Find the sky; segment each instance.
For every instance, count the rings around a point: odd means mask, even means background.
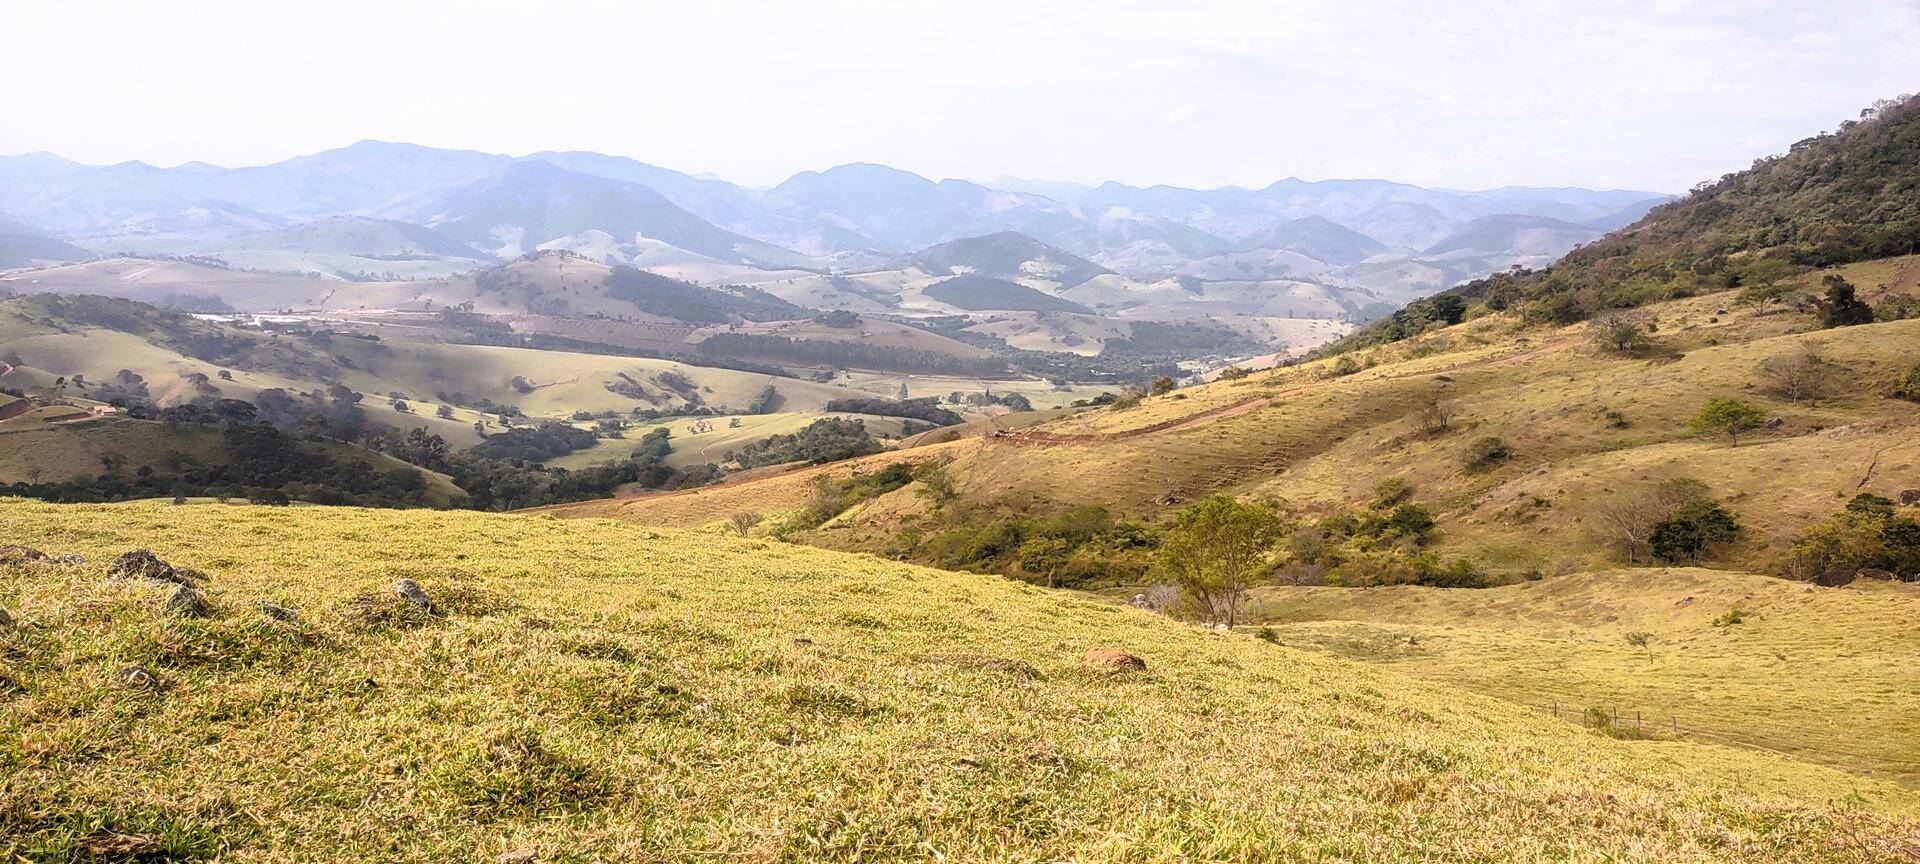
[[[935,178],[1019,176],[1094,183],[1262,186],[1279,179],[1381,178],[1456,189],[1543,184],[1678,192],[1837,125],[1877,99],[1920,90],[1920,0],[1719,0],[1446,2],[1172,0],[897,2],[851,0],[651,2],[451,2],[314,0],[5,0],[0,5],[1,154],[47,150],[81,162],[260,164],[369,139],[517,154],[553,149],[594,150],[758,186],[848,161],[880,162]]]

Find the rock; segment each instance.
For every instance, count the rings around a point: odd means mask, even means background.
[[[203,617],[211,612],[211,605],[200,591],[189,584],[179,583],[171,591],[165,601],[164,608],[171,613],[185,617]]]
[[[153,673],[142,666],[134,665],[120,669],[119,676],[122,683],[129,687],[144,690],[154,690],[160,687],[160,679]]]
[[[1920,505],[1920,489],[1910,489],[1902,491],[1898,495],[1898,503],[1902,506],[1915,506]]]
[[[1129,601],[1129,605],[1134,608],[1143,609],[1149,609],[1151,604],[1146,594],[1142,593],[1136,593]]]
[[[1814,584],[1824,587],[1839,587],[1852,583],[1858,577],[1855,572],[1834,568],[1814,578]]]
[[[392,591],[413,606],[429,612],[433,612],[433,605],[430,597],[417,582],[409,578],[402,578],[394,583]]]
[[[494,859],[497,864],[533,864],[537,859],[537,851],[530,849],[517,849],[502,853]]]
[[[1784,420],[1780,417],[1774,417],[1766,421],[1765,427],[1769,429],[1780,429],[1784,424]]]
[[[22,546],[0,546],[0,565],[15,565],[46,560],[47,556],[39,550]]]
[[[1143,659],[1116,647],[1097,647],[1087,652],[1084,659],[1088,665],[1114,670],[1129,671],[1143,671],[1148,667]]]
[[[300,616],[297,611],[268,601],[262,600],[256,604],[258,609],[267,617],[276,621],[289,622],[297,622]]]
[[[555,628],[555,624],[550,620],[533,616],[523,616],[520,620],[521,625],[525,628],[535,630],[551,630]]]
[[[1897,578],[1895,574],[1889,571],[1878,569],[1867,568],[1858,570],[1854,575],[1858,579],[1870,579],[1882,581],[1893,581]]]
[[[139,579],[180,584],[191,584],[202,580],[205,576],[197,571],[184,568],[176,568],[145,549],[136,549],[122,554],[114,559],[109,566],[107,576],[113,579]]]
[[[77,554],[62,554],[51,558],[52,563],[64,566],[79,566],[85,564],[85,558]]]

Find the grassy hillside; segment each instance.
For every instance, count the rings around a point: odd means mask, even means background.
[[[36,860],[142,855],[177,860],[493,860],[745,858],[752,860],[1429,860],[1910,861],[1920,801],[1901,788],[1763,754],[1690,742],[1620,742],[1509,705],[1352,663],[1010,583],[777,544],[636,528],[614,522],[448,513],[127,505],[66,507],[0,502],[0,536],[88,563],[0,565],[0,604],[21,623],[1,632],[0,854]],[[135,546],[206,573],[204,618],[165,612],[162,585],[105,578],[104,562]],[[1110,645],[1145,658],[1144,672],[1092,666],[1084,655]],[[428,615],[391,593],[395,578],[417,579],[434,604]]]
[[[1888,398],[1890,382],[1920,359],[1920,319],[1820,331],[1812,314],[1777,305],[1744,305],[1730,292],[1649,306],[1658,348],[1629,357],[1596,348],[1586,325],[1528,328],[1515,316],[1492,316],[1342,362],[1331,359],[1149,397],[1134,407],[1091,411],[1010,435],[957,441],[943,456],[960,493],[977,503],[1034,499],[1104,505],[1123,514],[1156,520],[1167,506],[1215,491],[1280,498],[1309,511],[1352,506],[1371,500],[1375,483],[1401,477],[1415,485],[1414,500],[1437,513],[1450,552],[1471,556],[1497,573],[1590,569],[1614,561],[1616,552],[1589,528],[1594,506],[1615,491],[1668,477],[1696,478],[1750,529],[1722,562],[1755,569],[1769,569],[1799,532],[1861,491],[1892,497],[1920,485],[1920,404]],[[1812,346],[1834,366],[1834,391],[1815,405],[1769,391],[1761,365]],[[1690,431],[1686,423],[1709,399],[1746,399],[1781,422],[1732,442]],[[1488,436],[1508,443],[1511,457],[1482,471],[1468,464],[1468,450]],[[1840,271],[1858,281],[1905,272],[1912,261],[1855,264]],[[899,534],[916,519],[918,486],[895,492],[899,522],[880,533]],[[1450,412],[1446,428],[1428,432],[1422,417],[1437,402]],[[753,496],[737,484],[697,494]]]
[[[1575,720],[1588,708],[1620,712],[1621,723],[1660,740],[1683,739],[1731,743],[1779,752],[1920,788],[1920,693],[1909,684],[1920,649],[1920,586],[1863,581],[1841,589],[1816,589],[1770,577],[1690,568],[1581,573],[1479,591],[1399,586],[1369,589],[1273,588],[1258,590],[1256,604],[1283,644],[1319,649],[1452,683]],[[1743,613],[1739,623],[1724,623],[1735,608]]]
[[[47,423],[30,416],[0,421],[0,483],[49,483],[100,475],[107,460],[119,462],[122,473],[146,469],[157,474],[163,490],[169,485],[166,478],[195,469],[230,465],[234,460],[217,426],[177,426],[158,422],[116,417],[76,423]],[[302,441],[296,451],[324,464],[362,463],[373,472],[417,471],[425,482],[420,504],[445,507],[466,495],[444,475],[412,466],[396,459],[355,446],[333,441]]]
[[[1472,301],[1489,310],[1522,309],[1535,319],[1566,322],[1614,309],[1733,287],[1764,289],[1803,270],[1920,253],[1920,129],[1920,96],[1878,103],[1834,131],[1795,143],[1788,153],[1757,160],[1751,168],[1698,184],[1690,195],[1654,208],[1644,219],[1571,252],[1550,267],[1524,274],[1500,274],[1468,283],[1441,296]],[[1336,350],[1404,338],[1444,319],[1434,301],[1417,303],[1385,322],[1334,346]]]

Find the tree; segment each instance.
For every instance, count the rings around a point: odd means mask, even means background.
[[[1216,494],[1182,511],[1156,553],[1155,572],[1175,584],[1203,611],[1208,621],[1232,627],[1237,623],[1248,585],[1266,566],[1271,549],[1281,535],[1282,523],[1270,508],[1242,502],[1223,494]]]
[[[1765,421],[1765,413],[1758,407],[1739,399],[1731,398],[1716,398],[1705,404],[1697,415],[1687,424],[1689,429],[1700,434],[1725,434],[1736,446],[1740,433],[1760,427]]]
[[[1592,341],[1604,350],[1615,354],[1630,355],[1642,353],[1652,346],[1651,334],[1654,328],[1651,317],[1644,312],[1632,311],[1615,311],[1596,318],[1589,324]]]
[[[1150,394],[1154,396],[1160,396],[1171,392],[1176,388],[1176,383],[1171,376],[1161,376],[1152,382],[1150,390]]]
[[[729,526],[738,536],[745,537],[751,529],[758,525],[763,519],[762,515],[755,512],[743,511],[734,513],[728,519]]]
[[[1701,500],[1684,506],[1671,517],[1655,527],[1648,538],[1654,557],[1670,563],[1697,562],[1712,548],[1736,539],[1742,529],[1733,514],[1715,501]]]
[[[436,408],[436,416],[441,419],[452,419],[454,415],[453,409],[450,405],[442,404]]]
[[[1629,564],[1638,563],[1640,552],[1647,547],[1648,539],[1655,528],[1669,519],[1683,507],[1707,497],[1707,487],[1701,482],[1688,478],[1672,478],[1655,483],[1643,484],[1623,489],[1599,501],[1589,511],[1589,523],[1596,534],[1607,542],[1618,543],[1625,552]]]
[[[1073,550],[1072,544],[1063,538],[1050,536],[1038,536],[1024,541],[1016,551],[1016,562],[1022,571],[1046,577],[1046,587],[1055,587],[1057,574],[1066,564]]]
[[[1822,280],[1826,287],[1825,295],[1819,304],[1819,319],[1823,329],[1872,323],[1874,319],[1873,309],[1857,298],[1855,286],[1837,274],[1829,274]]]
[[[1796,403],[1804,400],[1815,406],[1833,390],[1836,373],[1835,364],[1825,360],[1815,345],[1803,345],[1797,351],[1763,360],[1759,367],[1759,372],[1769,392]]]

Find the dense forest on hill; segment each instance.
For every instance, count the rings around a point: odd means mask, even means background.
[[[707,288],[623,265],[614,267],[603,283],[610,296],[630,303],[642,311],[689,323],[704,324],[724,324],[736,316],[753,321],[800,319],[810,317],[812,312],[755,288],[747,287],[736,289],[738,293]]]

